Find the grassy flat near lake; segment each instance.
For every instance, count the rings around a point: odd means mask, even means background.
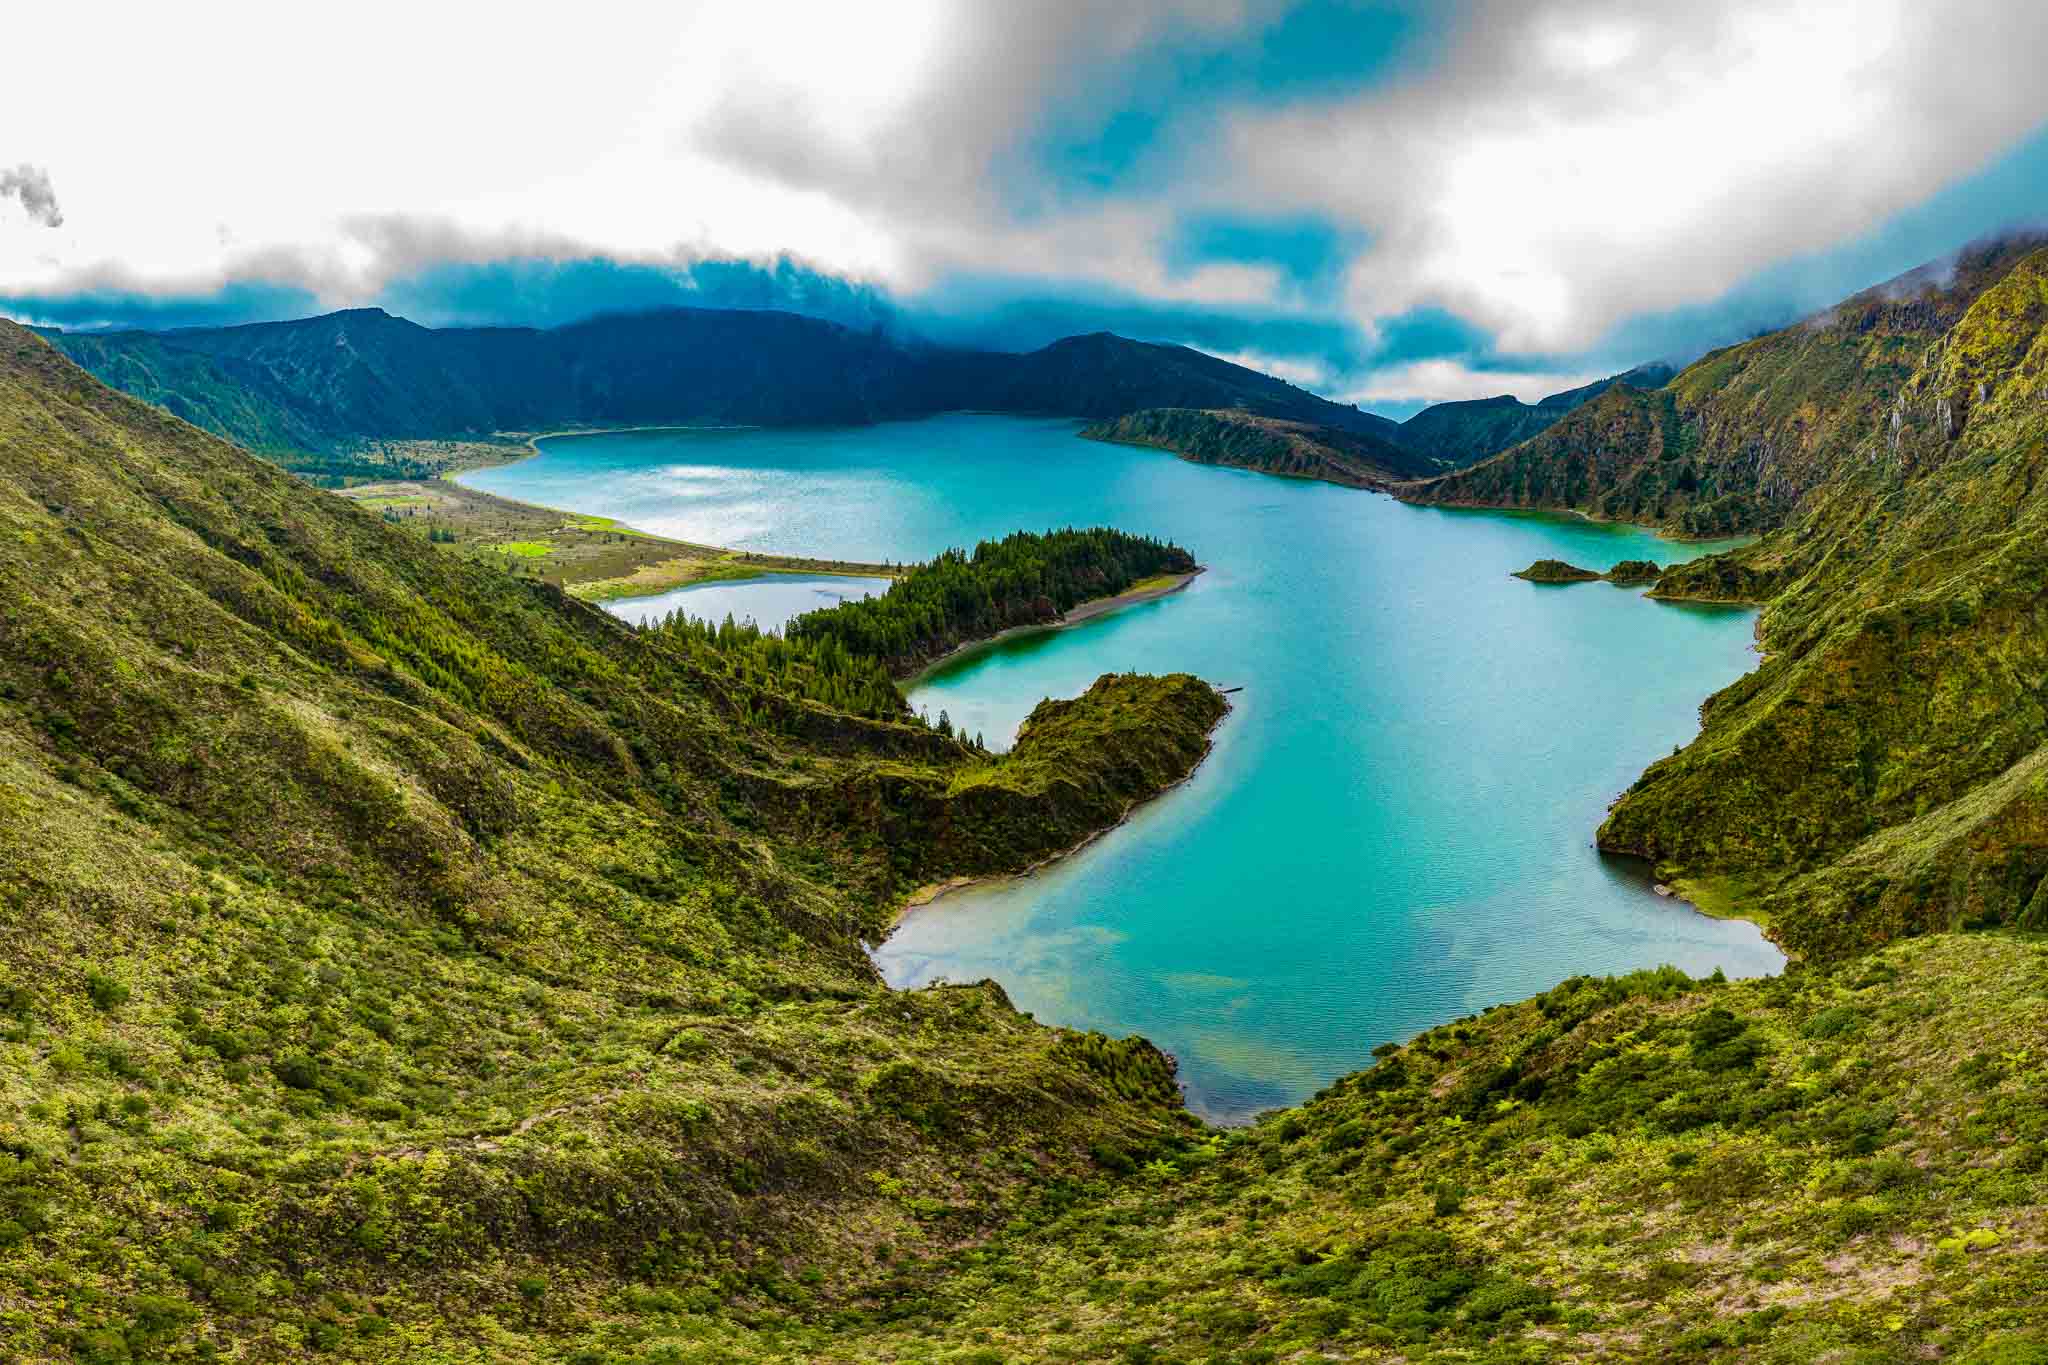
[[[656,537],[606,518],[569,513],[497,497],[443,478],[357,484],[339,494],[410,531],[429,536],[444,550],[506,565],[513,572],[559,586],[578,598],[594,601],[655,594],[696,582],[746,578],[772,572],[894,577],[900,570],[890,566],[737,551]]]

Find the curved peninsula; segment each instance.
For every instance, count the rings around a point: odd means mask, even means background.
[[[1434,467],[1385,436],[1238,410],[1155,408],[1134,412],[1086,427],[1081,434],[1090,439],[1162,449],[1194,462],[1377,490],[1432,471]]]

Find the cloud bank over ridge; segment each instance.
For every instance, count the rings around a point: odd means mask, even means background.
[[[189,193],[168,196],[145,148],[87,114],[37,128],[51,145],[24,149],[77,188],[60,232],[0,219],[0,310],[66,325],[253,317],[372,302],[431,324],[556,323],[602,311],[683,303],[779,308],[979,344],[1021,347],[1096,326],[1245,357],[1336,396],[1393,405],[1511,391],[1528,398],[1644,359],[1683,356],[1772,324],[2012,219],[2048,214],[2048,90],[2031,69],[2048,44],[2048,10],[2017,0],[1822,0],[1794,7],[1771,0],[1466,0],[1450,6],[1339,0],[1171,0],[1143,6],[1084,0],[1001,7],[923,0],[869,9],[782,1],[657,9],[598,0],[568,29],[508,21],[480,38],[452,20],[411,25],[415,51],[383,58],[368,37],[338,33],[335,70],[381,60],[428,92],[409,116],[322,72],[275,73],[276,25],[254,21],[225,44],[164,25],[159,60],[105,73],[143,99],[174,75],[191,99],[162,101],[161,141],[193,150]],[[239,69],[270,85],[275,127],[223,122],[207,79]],[[81,17],[38,13],[46,42],[78,41]],[[0,102],[49,100],[31,71]]]

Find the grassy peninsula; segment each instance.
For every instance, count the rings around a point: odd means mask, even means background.
[[[1306,478],[1363,488],[1382,489],[1396,481],[1431,472],[1433,467],[1383,433],[1350,431],[1299,421],[1291,421],[1242,410],[1201,410],[1168,408],[1137,411],[1086,427],[1081,434],[1090,439],[1164,449],[1195,463],[1246,469],[1288,477]]]
[[[901,570],[896,566],[732,550],[657,537],[607,518],[560,511],[498,497],[443,478],[360,483],[337,491],[396,526],[422,535],[448,553],[479,558],[519,575],[550,583],[588,602],[656,594],[696,582],[752,577],[767,573],[802,573],[894,577]]]

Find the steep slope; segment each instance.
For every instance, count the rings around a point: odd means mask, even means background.
[[[2040,688],[2047,671],[2048,497],[2038,483],[2048,452],[2048,250],[2035,250],[1974,291],[1970,307],[1934,342],[1898,362],[1906,375],[1832,478],[1812,491],[1795,522],[1745,550],[1668,571],[1657,588],[1663,596],[1768,599],[1759,631],[1768,656],[1759,669],[1705,704],[1703,734],[1681,753],[1651,767],[1609,815],[1601,842],[1662,860],[1674,874],[1728,882],[1771,915],[1777,931],[1795,950],[1823,953],[1982,919],[2048,925],[2048,702]]]
[[[1770,513],[1757,502],[1747,470],[1729,467],[1700,456],[1697,428],[1686,420],[1671,389],[1648,393],[1624,385],[1613,387],[1507,453],[1399,492],[1407,500],[1438,505],[1573,510],[1604,519],[1648,522],[1697,536],[1749,529]]]
[[[277,1360],[331,1347],[386,1358],[404,1342],[464,1342],[488,1356],[494,1319],[554,1330],[631,1280],[766,1315],[911,1293],[927,1257],[983,1235],[1024,1192],[1092,1170],[1095,1144],[1173,1142],[1186,1128],[1167,1061],[1152,1048],[1033,1027],[992,986],[890,996],[860,949],[920,882],[1025,867],[1104,827],[1199,761],[1223,702],[1194,678],[1109,678],[994,762],[909,720],[862,719],[804,700],[693,639],[632,630],[554,590],[451,555],[92,379],[21,329],[0,323],[0,1166],[0,1290],[10,1355],[149,1360],[207,1349]]]
[[[1533,439],[1474,466],[1404,490],[1402,496],[1423,503],[1565,509],[1649,524],[1692,535],[1768,529],[1794,518],[1807,496],[1850,473],[1867,454],[1926,350],[1958,322],[1976,298],[2042,242],[2023,235],[1967,248],[1952,261],[1908,273],[1802,323],[1704,357],[1654,393],[1618,384]]]
[[[1535,405],[1525,404],[1511,395],[1433,404],[1401,423],[1400,442],[1431,463],[1425,474],[1472,464],[1543,432],[1567,414],[1620,384],[1646,391],[1664,386],[1675,374],[1670,366],[1654,362],[1577,388],[1548,396]]]
[[[1429,467],[1401,446],[1372,435],[1232,410],[1145,409],[1086,428],[1081,435],[1093,439],[1165,449],[1196,463],[1224,466],[1376,489],[1426,473]]]

